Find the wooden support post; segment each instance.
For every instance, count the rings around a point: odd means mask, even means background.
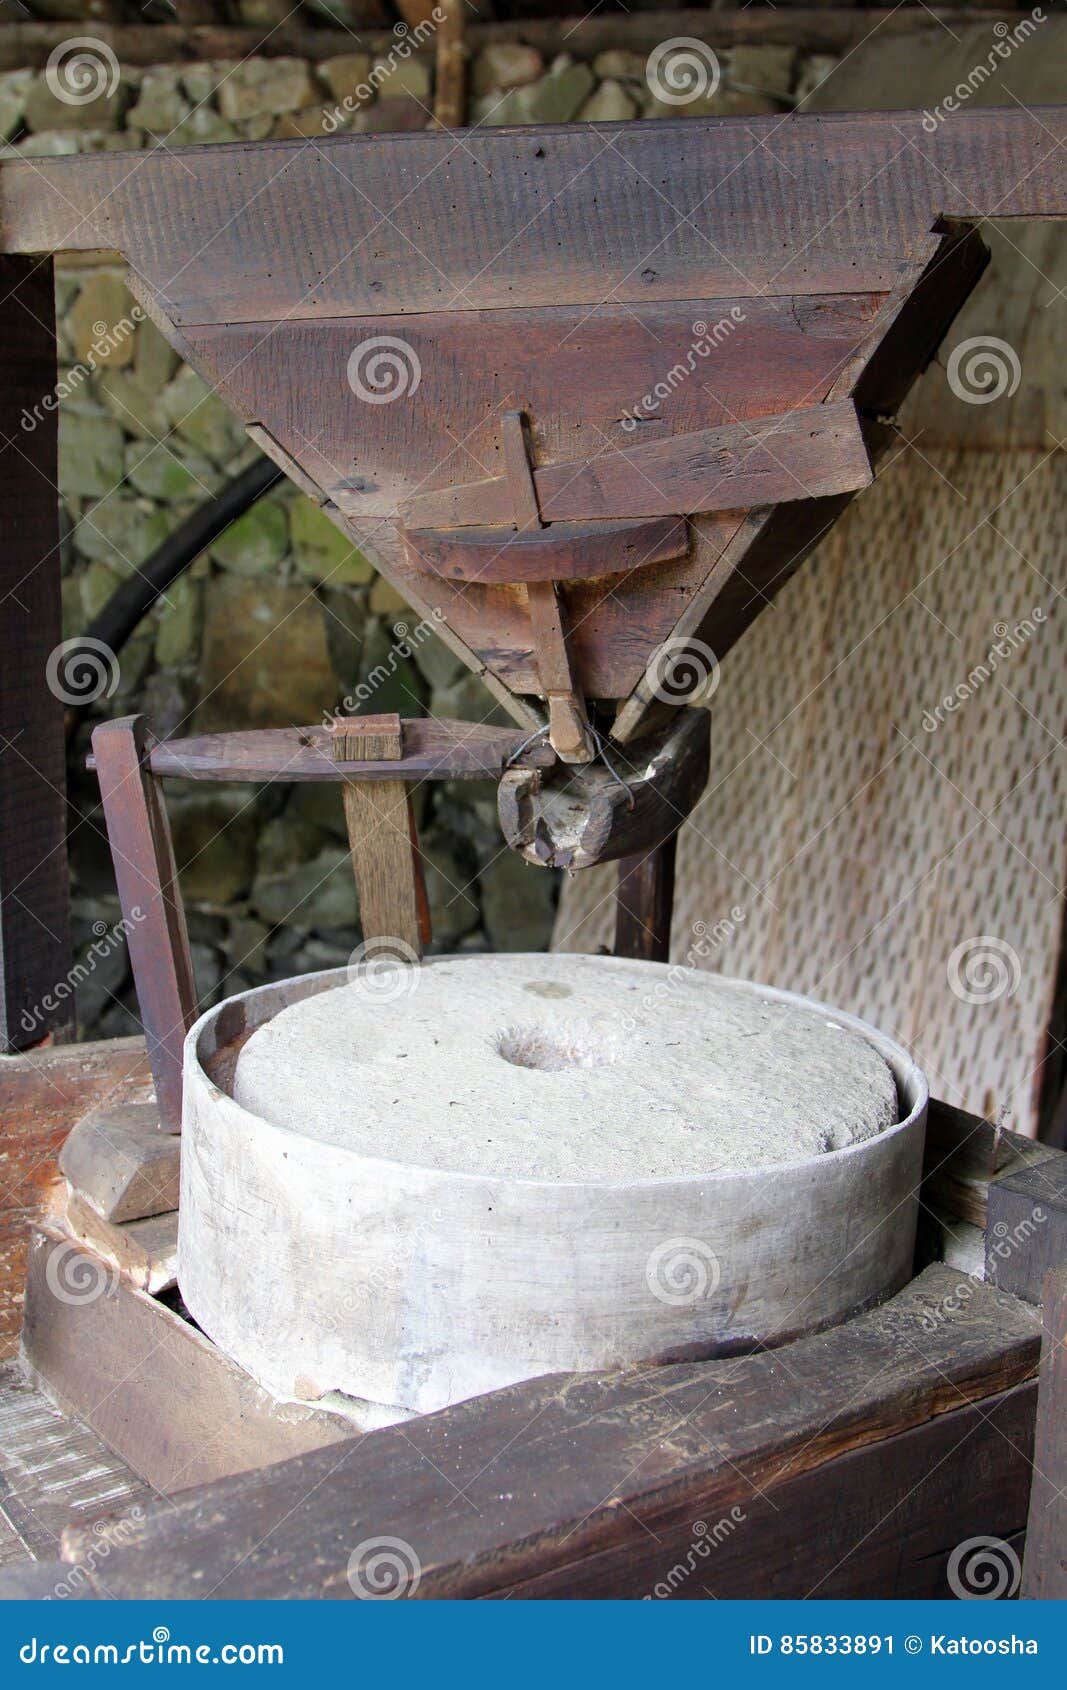
[[[614,955],[656,962],[667,962],[669,958],[670,932],[673,907],[677,832],[660,845],[648,851],[620,859],[618,869]]]
[[[1040,1367],[1033,1473],[1021,1594],[1022,1599],[1067,1599],[1067,1268],[1061,1267],[1047,1276],[1044,1289],[1044,1339]]]
[[[151,737],[145,717],[130,717],[102,724],[95,729],[92,740],[130,958],[155,1086],[161,1128],[169,1133],[181,1131],[182,1044],[198,1008],[183,907],[160,780],[146,766]]]
[[[359,899],[359,912],[364,941],[393,941],[402,960],[418,961],[431,937],[430,919],[409,787],[403,779],[370,781],[346,780],[343,785],[344,810]],[[332,750],[335,761],[396,761],[402,756],[402,728],[398,714],[338,719],[333,725]]]
[[[1041,1304],[1047,1274],[1067,1261],[1067,1155],[1051,1152],[1048,1157],[1028,1166],[1012,1169],[990,1183],[988,1192],[985,1261],[986,1278],[999,1287],[1033,1304]]]
[[[71,969],[65,801],[64,701],[62,669],[55,384],[57,380],[52,261],[0,256],[0,676],[0,1050],[23,1050],[52,1034],[64,1035],[72,1022],[70,990],[59,992]]]
[[[467,51],[466,40],[466,21],[468,0],[438,0],[441,15],[436,38],[435,123],[444,128],[463,126],[466,116]]]

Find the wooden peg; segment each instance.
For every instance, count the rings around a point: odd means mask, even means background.
[[[568,642],[569,628],[556,580],[529,581],[526,586],[534,650],[549,716],[549,739],[558,756],[566,763],[583,764],[593,761],[595,749],[584,702],[573,673]],[[516,526],[520,531],[542,527],[534,478],[527,449],[523,414],[519,412],[505,412],[501,421],[505,464]]]
[[[410,960],[418,960],[431,938],[431,924],[409,786],[404,780],[344,781],[342,789],[347,830],[359,898],[360,919],[364,940],[394,940],[400,953],[410,952]],[[331,728],[331,746],[334,761],[398,761],[403,753],[403,731],[398,714],[336,719]]]

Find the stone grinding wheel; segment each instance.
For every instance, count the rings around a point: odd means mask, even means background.
[[[925,1080],[903,1050],[861,1023],[785,993],[615,958],[441,957],[415,969],[337,971],[259,988],[208,1011],[187,1038],[179,1281],[191,1313],[218,1344],[278,1396],[316,1399],[337,1391],[363,1405],[365,1424],[425,1411],[528,1377],[772,1344],[834,1322],[898,1289],[911,1271],[926,1100]]]

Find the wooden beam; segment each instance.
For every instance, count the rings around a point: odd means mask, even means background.
[[[615,934],[613,950],[615,956],[665,963],[669,960],[670,936],[673,909],[677,832],[652,850],[619,860],[615,899]]]
[[[989,1186],[986,1240],[986,1277],[993,1283],[1034,1304],[1041,1304],[1047,1274],[1067,1261],[1067,1152],[1054,1152],[1047,1158],[994,1180]]]
[[[64,705],[73,702],[78,677],[67,675],[62,640],[59,554],[55,319],[52,263],[0,257],[0,727],[0,1051],[22,1050],[52,1035],[66,1037],[74,1024],[66,839]]]
[[[421,958],[424,945],[430,942],[429,911],[408,783],[396,778],[372,782],[346,778],[342,789],[345,817],[359,900],[359,914],[364,946],[371,946],[374,955],[382,955],[394,944],[398,960],[414,963]],[[403,729],[398,714],[338,719],[331,726],[334,757],[338,762],[397,762],[403,754]]]
[[[93,732],[92,743],[131,963],[154,1081],[161,1129],[176,1134],[181,1128],[182,1052],[184,1038],[197,1014],[197,999],[184,912],[160,778],[148,767],[148,751],[152,736],[146,718],[137,716],[102,723]]]
[[[947,1554],[968,1530],[1019,1534],[1025,1521],[1038,1334],[1032,1311],[978,1282],[953,1317],[944,1319],[945,1299],[956,1294],[960,1274],[937,1266],[879,1309],[777,1352],[621,1373],[537,1379],[214,1487],[166,1508],[153,1508],[108,1559],[107,1584],[115,1596],[180,1597],[207,1586],[220,1597],[351,1598],[350,1556],[373,1531],[403,1539],[420,1566],[419,1598],[573,1594],[628,1597],[646,1596],[694,1541],[694,1521],[753,1524],[732,1538],[738,1558],[718,1580],[708,1566],[711,1595],[774,1596],[943,1594]],[[78,1557],[84,1534],[69,1533],[63,1555]],[[980,1450],[984,1485],[967,1484]],[[914,1514],[905,1499],[926,1483]],[[693,1584],[678,1594],[709,1595]]]
[[[1043,1294],[1044,1336],[1040,1370],[1032,1485],[1021,1595],[1024,1599],[1067,1600],[1067,1268],[1061,1266],[1048,1274]]]

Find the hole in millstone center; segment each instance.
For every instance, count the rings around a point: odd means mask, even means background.
[[[505,1061],[519,1067],[544,1071],[555,1071],[571,1068],[591,1068],[612,1064],[616,1059],[617,1052],[613,1042],[599,1030],[586,1026],[564,1024],[548,1027],[531,1024],[517,1024],[504,1029],[496,1038],[496,1051]]]

